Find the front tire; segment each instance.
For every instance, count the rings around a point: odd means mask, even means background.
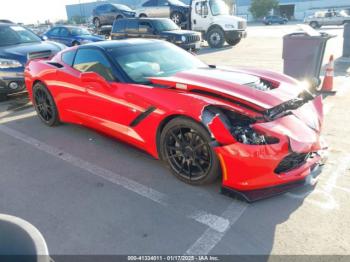
[[[38,115],[42,122],[46,124],[48,126],[55,126],[60,124],[60,121],[58,112],[57,107],[51,94],[45,85],[41,83],[38,83],[34,85],[33,90],[33,103],[36,111]]]
[[[140,13],[139,18],[146,18],[148,16],[145,14],[141,14]]]
[[[211,29],[208,33],[207,38],[208,43],[211,48],[222,48],[225,42],[225,36],[223,30],[220,28],[213,28],[215,29]]]
[[[177,178],[191,185],[198,185],[212,183],[217,179],[220,173],[220,166],[219,161],[214,151],[210,145],[211,139],[210,135],[204,127],[192,120],[183,117],[179,117],[170,121],[164,128],[161,134],[160,141],[160,154],[163,161],[165,161],[172,172]]]
[[[80,43],[76,41],[75,40],[72,44],[72,46],[76,46],[80,45]]]

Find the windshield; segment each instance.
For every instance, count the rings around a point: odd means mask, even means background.
[[[125,5],[115,4],[114,5],[115,7],[120,10],[125,11],[129,11],[127,12],[134,11],[132,9]]]
[[[229,10],[226,4],[221,0],[210,0],[209,5],[210,3],[210,8],[213,16],[222,15],[229,15]]]
[[[145,84],[150,83],[148,77],[163,77],[170,76],[182,71],[198,68],[208,67],[208,66],[192,55],[178,47],[168,43],[163,43],[155,42],[157,43],[119,47],[110,50],[109,52],[116,63],[120,66],[133,82]]]
[[[39,37],[29,30],[28,30],[23,27],[16,25],[13,25],[9,26],[1,26],[0,29],[0,46],[13,45],[20,44],[37,42],[41,42],[41,40]]]
[[[186,6],[184,3],[179,0],[168,0],[169,3],[173,5]]]
[[[83,28],[78,28],[78,27],[76,28],[71,28],[70,31],[71,35],[76,36],[87,35],[91,35],[91,34],[87,29]]]
[[[179,30],[179,28],[172,20],[168,19],[161,19],[163,20],[156,21],[154,22],[156,30],[160,32],[167,31]]]

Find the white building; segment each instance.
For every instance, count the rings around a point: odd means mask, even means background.
[[[275,14],[285,14],[288,18],[292,19],[303,20],[307,16],[312,15],[316,11],[320,10],[337,9],[350,9],[350,0],[279,0],[279,8],[274,10]],[[237,15],[244,16],[250,20],[254,20],[249,10],[251,4],[251,0],[236,0],[236,11]]]

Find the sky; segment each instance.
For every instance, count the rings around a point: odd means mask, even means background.
[[[79,0],[0,0],[0,19],[8,19],[14,22],[19,23],[23,23],[27,24],[32,23],[37,23],[37,21],[43,22],[48,19],[52,22],[61,19],[67,19],[65,5],[70,4],[78,4]],[[80,2],[90,2],[87,0],[81,0]]]

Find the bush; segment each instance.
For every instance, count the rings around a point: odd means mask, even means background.
[[[278,0],[252,0],[250,9],[249,10],[252,14],[255,19],[261,18],[267,16],[272,9],[278,7]]]

